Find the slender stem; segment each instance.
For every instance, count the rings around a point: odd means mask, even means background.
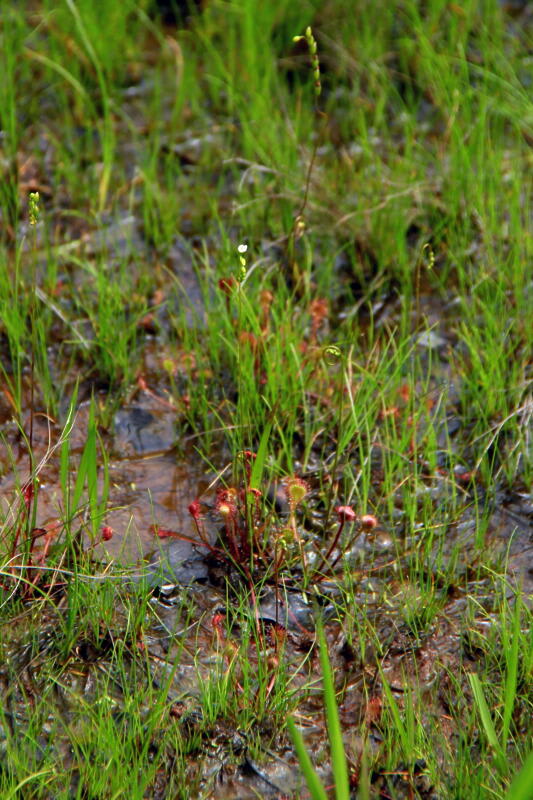
[[[327,552],[323,557],[320,563],[316,569],[317,574],[325,566],[327,562],[329,557],[335,548],[340,538],[342,532],[345,525],[345,520],[343,519],[339,522],[339,527],[335,536]]]

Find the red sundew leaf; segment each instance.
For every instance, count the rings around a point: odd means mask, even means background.
[[[218,282],[218,288],[228,296],[231,295],[237,286],[237,282],[233,276],[221,278]]]
[[[101,533],[101,537],[103,541],[107,541],[111,540],[114,534],[114,533],[113,529],[109,526],[108,527],[107,525],[102,528]]]
[[[188,505],[188,510],[191,516],[196,520],[201,519],[201,507],[200,503],[198,499],[197,499],[192,502]]]
[[[34,495],[34,487],[32,483],[28,483],[23,489],[22,493],[25,506],[29,508]]]
[[[361,526],[364,530],[369,531],[378,526],[378,522],[375,516],[370,514],[364,514],[360,519]]]
[[[470,482],[473,478],[475,474],[473,471],[467,471],[456,474],[456,477],[459,482],[464,483]]]
[[[338,515],[339,522],[353,522],[356,518],[356,514],[352,507],[348,505],[344,505],[336,508],[337,515]]]

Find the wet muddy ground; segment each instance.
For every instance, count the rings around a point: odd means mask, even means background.
[[[218,491],[237,475],[224,429],[235,421],[224,414],[238,396],[233,378],[206,365],[208,314],[220,313],[220,282],[205,286],[206,266],[224,263],[247,227],[234,216],[259,200],[300,207],[302,190],[275,169],[235,156],[241,122],[215,108],[178,135],[170,135],[172,73],[160,120],[152,118],[154,42],[147,47],[145,71],[131,63],[120,94],[114,173],[119,185],[112,209],[86,212],[86,187],[80,183],[78,198],[59,177],[71,151],[100,152],[102,131],[81,122],[64,143],[53,90],[48,88],[12,166],[23,209],[30,191],[40,191],[45,222],[32,228],[24,218],[15,226],[4,213],[2,233],[9,270],[18,252],[48,326],[47,357],[55,407],[47,407],[46,384],[31,379],[35,364],[23,362],[20,410],[13,392],[16,372],[6,325],[1,328],[0,353],[6,379],[0,390],[0,515],[4,532],[25,531],[33,545],[12,546],[3,538],[1,604],[20,603],[1,630],[0,687],[4,710],[0,725],[0,762],[8,739],[22,741],[35,772],[51,757],[68,778],[70,797],[84,797],[74,740],[83,744],[91,708],[103,706],[117,736],[138,725],[140,746],[165,758],[144,796],[173,797],[172,774],[183,753],[160,731],[179,730],[192,796],[226,800],[306,796],[300,769],[286,732],[287,697],[323,780],[331,788],[332,776],[315,635],[318,619],[324,624],[336,683],[345,749],[355,790],[365,749],[375,765],[370,780],[374,797],[440,799],[423,758],[382,768],[378,760],[387,743],[385,681],[402,714],[416,702],[421,727],[441,733],[433,758],[444,775],[474,700],[463,671],[475,670],[488,641],[499,642],[503,607],[519,595],[528,609],[533,606],[533,495],[525,466],[533,441],[530,363],[509,434],[505,418],[495,413],[481,445],[463,390],[468,350],[461,322],[461,288],[454,281],[458,261],[486,267],[485,234],[474,210],[456,212],[474,220],[461,252],[436,247],[437,264],[453,277],[436,290],[420,252],[444,210],[440,183],[430,175],[397,191],[408,200],[400,246],[409,248],[416,271],[408,302],[392,265],[383,269],[376,254],[379,226],[370,236],[372,214],[389,208],[390,198],[365,197],[365,175],[372,175],[372,158],[389,159],[390,140],[370,129],[364,147],[342,132],[343,103],[352,104],[351,94],[340,86],[338,115],[328,121],[328,139],[318,150],[307,212],[314,221],[312,257],[305,242],[260,221],[253,271],[278,272],[294,293],[293,318],[310,310],[301,350],[308,353],[353,322],[364,371],[401,325],[409,329],[407,362],[418,378],[385,400],[360,448],[355,434],[338,463],[331,428],[313,430],[313,446],[294,435],[294,471],[306,481],[305,502],[291,515],[286,479],[277,476],[263,487],[262,523],[271,541],[253,565],[255,582],[232,562]],[[343,486],[354,486],[368,463],[370,524],[359,514],[330,551],[339,524],[334,509]],[[341,161],[350,170],[369,159],[354,201],[366,210],[340,212],[333,203],[343,183],[318,190],[329,168]],[[85,458],[93,404],[98,421],[95,481],[66,520],[65,473],[71,495]],[[435,96],[412,83],[422,96],[416,123],[428,142],[450,134]],[[414,429],[402,453],[408,476],[397,485],[385,486],[388,430]],[[214,392],[208,431],[190,417],[191,388],[228,380],[223,403]],[[521,313],[533,295],[529,280],[508,305],[516,363],[528,363]],[[305,396],[313,412],[335,406],[335,379]],[[78,607],[93,603],[92,591],[103,593],[105,613],[100,620],[82,617]],[[511,25],[526,25],[531,12],[516,1],[504,4]],[[310,297],[321,270],[333,261],[327,299]],[[518,737],[530,735],[527,702],[517,704],[513,721]],[[303,290],[288,253],[291,245],[314,277]],[[96,194],[105,163],[85,163],[83,175]],[[147,688],[166,693],[167,701],[155,726]],[[124,330],[122,365],[105,327]],[[74,392],[67,462],[61,439]],[[404,146],[400,116],[389,123],[399,152]],[[362,382],[359,373],[346,379],[346,393],[356,396]],[[153,208],[144,199],[152,180],[162,194]],[[511,183],[514,155],[509,150],[500,167]],[[278,570],[278,539],[293,536]],[[409,411],[416,403],[428,409],[414,425]],[[480,462],[490,452],[492,475],[480,474]],[[399,94],[406,78],[398,68],[391,77]],[[132,684],[147,698],[138,707],[132,702]],[[33,469],[39,484],[29,502],[27,491]],[[231,700],[209,701],[225,685]],[[177,195],[179,209],[166,220],[164,213]],[[202,538],[191,506],[198,499]],[[160,140],[154,157],[148,146],[156,132]],[[107,301],[111,310],[105,320],[97,315]],[[155,178],[149,174],[148,156],[156,160]],[[510,245],[502,227],[502,253]],[[101,288],[101,275],[116,278]],[[348,227],[357,212],[360,228]],[[179,66],[179,46],[170,46]]]

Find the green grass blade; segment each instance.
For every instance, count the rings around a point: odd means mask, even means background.
[[[39,62],[45,66],[58,73],[80,96],[86,104],[91,102],[91,101],[84,87],[73,75],[66,67],[54,61],[45,55],[27,47],[24,50],[26,56]]]
[[[251,479],[251,486],[254,488],[260,488],[261,484],[268,444],[272,427],[272,423],[268,423],[264,428],[257,451],[256,458],[253,464]]]
[[[520,633],[520,626],[521,604],[518,595],[515,604],[513,619],[512,638],[510,646],[504,640],[507,668],[505,686],[504,709],[501,741],[502,749],[506,748],[509,736],[510,724],[516,696],[518,668],[518,656]]]
[[[40,781],[44,776],[53,774],[53,770],[51,768],[47,768],[29,775],[19,782],[15,788],[12,791],[6,798],[6,800],[15,800],[15,798],[20,797],[19,793],[22,788],[30,782],[39,780],[42,785],[42,781]],[[45,785],[50,781],[44,781]]]
[[[501,775],[505,775],[508,771],[508,767],[502,747],[497,735],[489,710],[479,677],[476,673],[470,673],[469,678],[483,727],[489,743],[495,752],[497,768]]]
[[[331,668],[327,650],[327,644],[323,630],[320,626],[318,631],[319,643],[319,650],[323,681],[324,699],[332,762],[332,769],[335,783],[336,800],[349,800],[349,785],[348,770],[341,729]]]
[[[326,792],[312,764],[303,739],[292,718],[287,718],[287,726],[293,742],[307,786],[311,795],[312,800],[328,800]]]
[[[504,800],[530,800],[533,796],[533,749],[526,758],[522,767],[515,776],[507,793]]]
[[[369,759],[368,754],[368,742],[365,740],[361,756],[360,770],[359,775],[357,800],[370,800],[370,784],[369,767],[368,763]]]
[[[72,513],[76,513],[86,484],[93,534],[96,535],[96,529],[98,521],[98,480],[97,449],[96,445],[97,437],[94,400],[91,400],[86,442],[80,461],[72,498]]]
[[[62,489],[63,501],[65,512],[65,519],[70,520],[71,513],[70,500],[71,500],[69,475],[70,467],[70,438],[76,415],[76,409],[78,389],[78,383],[76,382],[70,403],[67,418],[62,435],[62,441],[60,453],[60,484]]]
[[[397,731],[403,747],[405,755],[409,755],[409,739],[406,727],[401,717],[399,709],[388,683],[382,673],[381,676],[384,693],[387,698],[388,704],[392,715],[393,721]]]

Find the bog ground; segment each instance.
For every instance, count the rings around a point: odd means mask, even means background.
[[[198,3],[44,1],[2,4],[0,35],[0,793],[3,798],[106,800],[113,798],[347,798],[395,800],[527,800],[533,796],[532,725],[533,306],[531,186],[533,127],[530,4],[517,2],[416,2],[208,0]]]

